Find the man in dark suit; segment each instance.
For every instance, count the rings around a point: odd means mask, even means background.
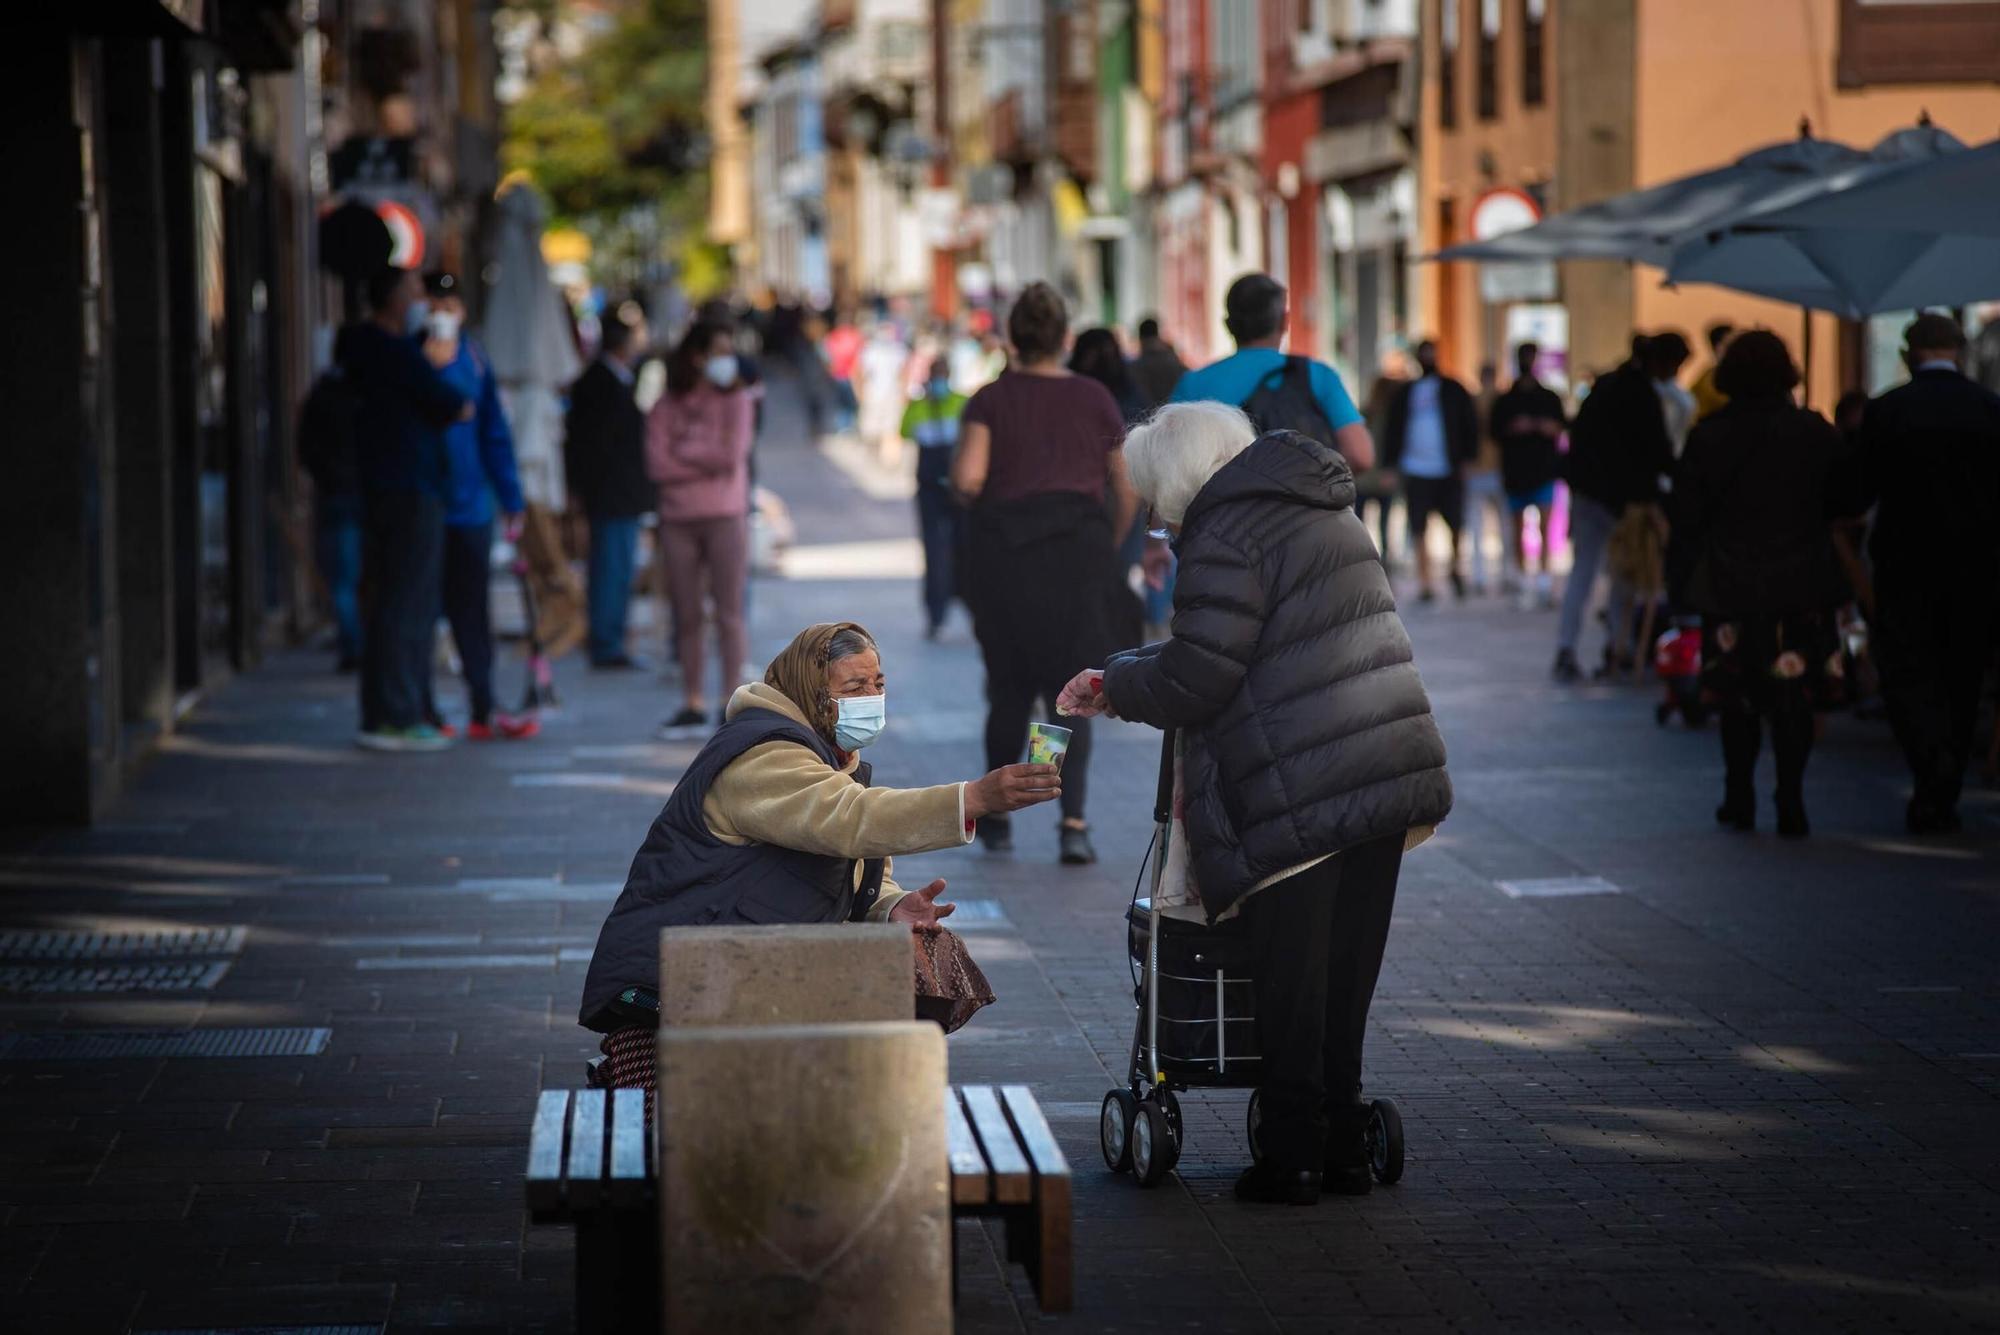
[[[1459,551],[1464,505],[1464,476],[1477,455],[1481,430],[1477,405],[1466,386],[1438,371],[1436,342],[1426,339],[1415,348],[1420,377],[1400,387],[1388,410],[1382,447],[1381,466],[1400,475],[1408,514],[1409,541],[1415,555],[1422,602],[1435,599],[1431,561],[1425,538],[1429,518],[1435,513],[1444,520],[1451,543],[1449,577],[1456,596],[1464,597],[1465,585],[1459,570]]]
[[[638,665],[625,648],[626,622],[634,571],[640,517],[655,509],[656,494],[645,463],[646,420],[635,399],[635,376],[647,343],[645,321],[606,316],[600,354],[572,385],[566,425],[565,461],[571,501],[582,510],[589,522],[588,590],[589,652],[593,668],[628,669]]]
[[[1870,548],[1877,601],[1873,649],[1891,722],[1911,769],[1914,789],[1905,816],[1911,833],[1949,832],[1961,827],[1957,810],[1984,671],[1992,655],[2000,584],[2000,398],[1967,377],[1963,370],[1967,342],[1960,325],[1946,314],[1923,314],[1906,330],[1904,355],[1912,378],[1869,404],[1863,423],[1860,486],[1878,505]]]

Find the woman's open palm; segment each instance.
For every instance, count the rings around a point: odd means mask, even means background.
[[[940,920],[955,912],[955,904],[936,902],[948,883],[941,878],[917,890],[906,894],[895,902],[888,915],[890,921],[909,923],[916,931],[929,932],[941,931]]]

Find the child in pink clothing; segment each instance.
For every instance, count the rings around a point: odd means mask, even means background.
[[[686,694],[684,706],[662,729],[674,737],[697,735],[709,725],[705,676],[704,593],[712,600],[722,663],[723,698],[738,685],[748,648],[744,612],[748,564],[748,464],[753,435],[756,390],[744,384],[729,332],[719,325],[697,320],[667,360],[667,390],[650,411],[647,436],[648,473],[659,488],[659,539]]]

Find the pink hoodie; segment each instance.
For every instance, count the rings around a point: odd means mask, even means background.
[[[723,391],[704,381],[682,396],[663,394],[649,413],[647,436],[648,473],[659,489],[658,511],[662,522],[686,521],[745,516],[748,508],[748,462],[754,424],[754,393],[746,388]]]

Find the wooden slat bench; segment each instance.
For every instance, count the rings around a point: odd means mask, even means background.
[[[661,1315],[659,1221],[653,1143],[644,1123],[643,1095],[637,1090],[547,1090],[540,1095],[531,1132],[526,1179],[526,1201],[534,1223],[573,1223],[576,1228],[576,1325],[581,1332],[657,1329]],[[946,1118],[953,1216],[999,1217],[1005,1222],[1006,1259],[1023,1263],[1044,1312],[1067,1312],[1072,1303],[1071,1178],[1068,1166],[1033,1095],[1025,1086],[951,1087],[942,1112]]]
[[[661,1317],[659,1222],[653,1140],[645,1124],[642,1090],[545,1090],[539,1097],[531,1134],[526,1179],[526,1202],[534,1222],[575,1224],[575,1326],[583,1333],[658,1329]]]
[[[1071,1175],[1067,1164],[1032,1093],[1024,1086],[968,1086],[947,1089],[945,1104],[953,1215],[997,1216],[1005,1221],[1006,1259],[1023,1264],[1044,1312],[1068,1312],[1073,1301]]]

